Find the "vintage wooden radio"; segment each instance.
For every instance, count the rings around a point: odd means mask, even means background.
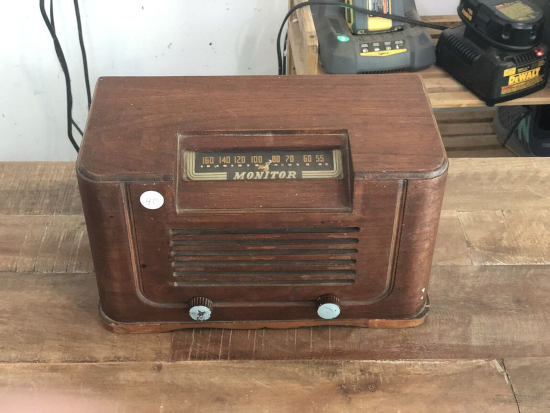
[[[412,74],[367,76],[107,78],[99,79],[77,166],[77,172],[99,289],[101,317],[109,329],[120,332],[154,332],[190,327],[273,328],[321,325],[342,325],[376,327],[406,327],[420,325],[428,310],[428,284],[448,164],[442,142],[420,77]]]

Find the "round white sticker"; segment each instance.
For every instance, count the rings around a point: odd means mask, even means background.
[[[145,191],[140,197],[140,201],[143,206],[148,209],[154,210],[160,208],[164,203],[164,197],[159,193],[155,191]]]

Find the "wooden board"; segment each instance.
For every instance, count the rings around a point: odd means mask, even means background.
[[[100,362],[145,361],[170,360],[171,334],[143,335],[138,339],[134,336],[112,334],[104,329],[98,316],[98,297],[94,274],[26,274],[4,273],[0,276],[1,281],[0,294],[0,335],[10,340],[2,340],[0,347],[0,360],[10,363],[35,362]]]
[[[68,364],[20,364],[0,366],[0,403],[3,413],[19,413],[23,411],[65,413],[78,411],[82,413],[199,412],[359,412],[473,412],[516,413],[518,408],[511,391],[505,380],[505,373],[497,361],[475,361],[399,362],[306,362],[130,363]]]
[[[434,265],[461,265],[528,264],[550,264],[548,253],[550,242],[548,226],[550,210],[542,209],[529,212],[513,210],[494,210],[470,212],[443,211],[441,218],[435,252]],[[79,216],[24,217],[20,216],[7,216],[0,221],[0,272],[81,273],[92,272],[93,268],[88,239],[83,217]]]
[[[505,359],[504,364],[510,384],[513,390],[519,406],[521,406],[520,413],[546,413],[550,411],[550,359],[546,358],[515,358],[513,359]]]
[[[436,110],[435,114],[439,129],[449,158],[482,158],[505,157],[515,157],[515,154],[501,144],[497,137],[493,127],[493,120],[495,113],[494,109],[482,110],[484,109],[470,109],[468,110]]]
[[[467,265],[520,264],[550,264],[550,258],[547,252],[550,248],[548,225],[550,210],[542,209],[529,212],[510,210],[494,210],[470,212],[443,211],[441,218],[435,252],[434,265]],[[78,216],[33,216],[29,217],[17,216],[4,216],[0,222],[0,272],[79,273],[93,272],[93,267],[88,239],[83,217]],[[454,202],[451,198],[446,202]]]
[[[451,159],[443,209],[465,211],[485,209],[520,209],[529,207],[544,208],[549,207],[548,196],[550,189],[550,174],[547,160],[543,158],[516,158],[512,159]],[[42,169],[44,164],[32,162],[5,162],[0,164],[2,175],[0,182],[0,200],[4,201],[0,206],[0,215],[80,215],[82,210],[74,170],[74,164],[69,162],[49,163],[47,169]],[[37,191],[27,190],[25,182],[42,175],[46,176],[41,185],[41,189]],[[438,119],[452,119],[459,114],[448,113],[437,114]],[[36,202],[38,192],[41,198],[51,200],[40,204]],[[59,174],[64,177],[60,182],[56,177],[55,169],[63,172]],[[63,199],[58,203],[50,201],[55,199]],[[56,194],[65,194],[60,198],[56,198]],[[71,205],[70,209],[62,205]]]
[[[290,43],[288,49],[296,50],[302,56],[306,57],[293,62],[288,61],[289,65],[296,64],[300,65],[299,71],[313,75],[317,74],[318,66],[318,40],[316,34],[311,11],[309,7],[304,7],[297,10],[289,20],[288,29],[288,40]],[[289,8],[301,3],[307,0],[289,0]]]
[[[474,265],[528,264],[550,264],[550,236],[550,208],[541,210],[484,211],[464,213],[458,214],[466,235],[466,240],[471,252],[470,256]]]
[[[0,219],[0,267],[0,271],[27,272],[76,272],[92,272],[93,268],[87,231],[85,226],[84,217],[80,215],[36,215],[32,216],[16,215],[7,215]]]
[[[443,209],[457,211],[508,210],[515,210],[522,209],[529,210],[550,208],[549,198],[550,190],[550,171],[547,158],[518,158],[496,159],[454,159],[450,160],[449,176],[446,188]]]
[[[394,359],[460,359],[522,357],[550,357],[550,289],[549,266],[517,266],[434,266],[429,292],[431,299],[431,312],[425,324],[417,328],[401,330],[377,330],[342,327],[320,327],[280,330],[188,330],[162,334],[135,335],[119,335],[108,332],[101,326],[97,312],[97,292],[94,274],[27,274],[1,273],[0,295],[1,337],[11,337],[0,346],[0,363],[33,362],[49,363],[57,362],[175,361],[198,360],[304,360],[331,359],[335,360]]]
[[[0,167],[0,210],[2,215],[57,215],[82,214],[82,209],[76,181],[75,168],[74,163],[64,162],[53,163],[41,162],[26,163],[22,162],[1,162]]]
[[[550,173],[545,159],[528,158],[475,160],[471,159],[451,159],[450,168],[434,261],[438,265],[500,264],[496,261],[487,259],[489,254],[505,264],[535,264],[548,263],[548,231],[545,231],[550,201]],[[75,171],[69,163],[54,164],[48,169],[44,169],[42,164],[5,164],[0,164],[6,181],[28,180],[40,171],[46,173],[49,178],[44,180],[43,199],[53,199],[59,193],[65,194],[65,204],[75,206],[64,210],[55,202],[44,203],[37,207],[34,191],[20,191],[9,196],[16,202],[9,204],[4,203],[0,211],[0,271],[21,272],[89,272],[93,270],[88,242],[74,176],[57,183],[56,174],[51,170]],[[53,215],[60,211],[71,212],[72,215]],[[507,255],[503,253],[502,241],[506,241]],[[3,185],[4,191],[0,191],[0,195],[10,191],[7,185]],[[12,215],[16,209],[22,211],[19,215]],[[507,228],[514,232],[506,233]]]

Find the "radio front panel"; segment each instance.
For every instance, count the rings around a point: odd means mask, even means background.
[[[313,300],[325,293],[337,294],[342,300],[356,301],[360,304],[368,304],[383,298],[390,291],[395,268],[395,258],[400,216],[402,212],[403,188],[402,183],[381,181],[365,183],[356,188],[354,203],[363,213],[334,214],[309,212],[288,214],[284,212],[232,214],[200,214],[196,212],[177,213],[174,207],[173,188],[167,183],[128,185],[137,255],[137,270],[139,274],[139,286],[144,296],[160,305],[183,305],[196,296],[205,296],[216,302],[233,302],[245,306],[251,303],[275,303]],[[141,205],[140,196],[147,191],[156,191],[164,196],[165,204],[160,210],[150,210]]]

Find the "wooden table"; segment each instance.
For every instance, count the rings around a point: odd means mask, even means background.
[[[117,335],[102,329],[97,313],[98,300],[88,242],[72,163],[0,163],[0,412],[209,412],[367,411],[372,412],[550,412],[550,169],[546,159],[510,158],[502,159],[451,159],[449,180],[441,220],[430,288],[431,312],[425,325],[408,330],[376,330],[338,327],[248,331],[200,330],[148,335]]]

